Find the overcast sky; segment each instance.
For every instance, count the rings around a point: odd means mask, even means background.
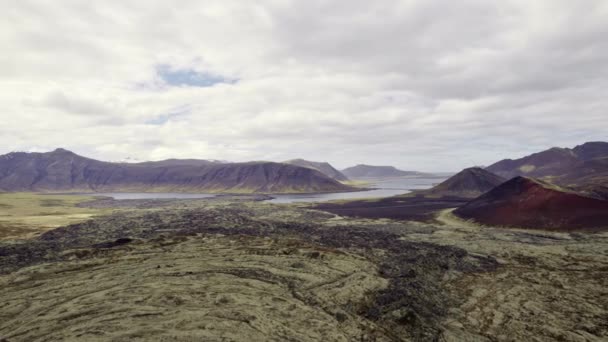
[[[4,0],[0,17],[0,153],[15,151],[48,151],[60,146],[102,160],[187,158],[279,161],[298,157],[329,162],[340,168],[359,163],[393,165],[407,170],[454,171],[473,165],[486,165],[505,157],[518,157],[553,146],[574,146],[585,141],[608,140],[608,0],[406,1],[370,0],[328,1],[233,1],[229,0],[181,1],[50,1]]]

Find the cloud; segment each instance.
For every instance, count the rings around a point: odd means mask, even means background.
[[[488,164],[503,157],[515,157],[553,146],[572,146],[587,140],[606,140],[605,128],[608,124],[608,39],[608,3],[598,0],[574,2],[564,0],[487,2],[481,0],[381,1],[262,1],[246,3],[234,0],[184,1],[178,5],[162,1],[108,1],[93,3],[65,0],[59,4],[22,0],[7,10],[0,24],[0,87],[1,153],[17,150],[64,147],[101,159],[119,160],[129,156],[141,160],[173,157],[242,160],[284,160],[298,157],[329,161],[341,167],[364,162],[424,170],[455,170],[472,165]]]
[[[45,100],[41,105],[56,109],[60,111],[77,115],[106,115],[111,113],[111,109],[104,105],[104,104],[83,98],[70,98],[62,92],[58,91],[49,94]]]
[[[153,118],[146,120],[145,123],[149,125],[163,125],[167,123],[171,120],[176,120],[183,116],[190,114],[192,110],[189,105],[183,105],[185,106],[180,106],[172,109],[168,111]]]

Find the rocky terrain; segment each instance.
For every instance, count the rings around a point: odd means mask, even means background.
[[[608,201],[596,198],[589,197],[534,179],[523,177],[515,177],[490,191],[459,208],[454,213],[458,216],[491,226],[502,226],[521,227],[538,229],[574,230],[578,229],[595,230],[608,228]]]
[[[283,162],[289,164],[308,168],[316,170],[324,174],[329,177],[338,181],[348,181],[348,179],[343,173],[336,169],[330,164],[326,162],[318,162],[310,161],[302,159],[294,159]]]
[[[0,335],[6,341],[48,341],[55,340],[120,341],[195,340],[218,341],[318,341],[602,341],[608,337],[608,235],[604,233],[555,233],[497,228],[489,230],[458,219],[445,210],[435,212],[435,219],[426,221],[348,218],[295,205],[275,205],[257,201],[227,198],[170,202],[98,200],[80,203],[85,207],[117,208],[112,213],[49,231],[33,239],[0,242]]]
[[[432,234],[411,234],[407,237],[412,240],[446,244],[464,249],[471,253],[494,256],[501,265],[497,271],[463,277],[450,283],[451,292],[468,298],[463,304],[451,309],[451,321],[463,334],[453,341],[605,341],[608,337],[608,277],[608,233],[571,233],[531,230],[481,227],[455,218],[446,210],[437,217],[441,223]],[[467,332],[474,332],[473,337]]]
[[[172,160],[131,164],[103,162],[83,157],[62,148],[48,153],[10,153],[0,157],[0,191],[77,191],[168,192],[280,193],[338,192],[354,189],[326,176],[320,172],[309,168],[279,163],[267,162],[227,163],[199,160]]]
[[[221,341],[314,340],[350,341],[366,336],[377,336],[378,340],[387,340],[374,324],[340,307],[363,301],[368,291],[377,291],[387,286],[387,280],[377,275],[377,267],[361,257],[308,245],[297,241],[278,240],[249,236],[235,237],[202,236],[198,237],[158,237],[150,241],[136,241],[112,248],[80,249],[66,253],[67,261],[26,268],[0,280],[3,291],[0,333],[9,341],[58,340],[114,341],[187,340]]]
[[[361,164],[355,166],[347,168],[341,171],[345,176],[351,179],[381,178],[401,177],[414,176],[429,176],[431,175],[420,172],[414,171],[403,171],[396,168],[392,166],[376,166]]]
[[[465,250],[438,245],[405,241],[390,226],[373,224],[349,224],[329,214],[291,207],[279,207],[269,204],[199,201],[182,209],[164,207],[120,212],[47,232],[34,239],[0,245],[0,286],[3,290],[0,303],[0,335],[10,341],[55,340],[144,340],[205,338],[209,340],[283,340],[314,341],[322,337],[334,341],[366,340],[371,341],[432,340],[444,334],[442,326],[447,306],[459,301],[441,290],[446,274],[494,271],[498,266],[493,258],[469,255]]]

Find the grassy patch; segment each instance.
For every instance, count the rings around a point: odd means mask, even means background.
[[[363,180],[345,180],[347,181],[342,181],[341,183],[346,185],[355,187],[366,188],[370,187],[374,184],[372,182]]]
[[[107,211],[98,209],[77,207],[77,204],[86,201],[94,199],[90,196],[68,195],[53,195],[30,193],[0,193],[0,239],[5,239],[28,238],[47,230],[61,226],[73,223],[81,222],[95,215],[103,213]]]
[[[53,198],[55,199],[41,199],[39,205],[42,207],[61,207],[66,205],[65,201],[63,199],[59,199]]]

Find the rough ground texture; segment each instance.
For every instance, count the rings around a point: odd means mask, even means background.
[[[258,333],[267,339],[282,340],[288,335],[299,341],[313,341],[326,334],[330,340],[433,340],[442,335],[442,325],[449,308],[460,301],[442,290],[446,275],[494,271],[499,265],[491,258],[470,255],[461,249],[421,242],[402,241],[394,228],[385,224],[334,225],[335,215],[291,207],[254,203],[211,202],[196,208],[168,208],[116,212],[111,215],[53,230],[27,242],[0,245],[0,271],[6,274],[2,279],[1,312],[6,323],[0,326],[0,333],[10,340],[53,340],[58,335],[65,339],[78,338],[71,324],[66,324],[63,332],[50,326],[63,326],[64,316],[49,315],[44,319],[25,309],[33,306],[44,312],[71,298],[71,293],[97,293],[98,279],[105,279],[116,288],[111,295],[125,304],[126,315],[138,315],[139,298],[129,295],[132,281],[129,274],[146,274],[151,269],[183,258],[195,263],[179,264],[189,272],[201,272],[210,268],[227,276],[205,278],[216,288],[233,288],[250,278],[275,279],[279,287],[291,295],[286,301],[306,306],[321,322],[316,327],[291,321],[293,333],[275,334],[272,328]],[[165,291],[172,292],[172,286],[193,281],[188,273],[180,273],[170,282],[152,272],[142,290],[142,296],[152,287],[168,287]],[[65,315],[81,317],[83,327],[77,334],[83,334],[92,315],[106,315],[112,305],[91,312],[89,301],[66,310]],[[176,336],[185,340],[198,337],[202,333],[189,326],[180,336],[153,330],[144,339],[159,339],[163,336]],[[145,319],[153,325],[187,318],[175,318],[170,309],[159,304],[156,309],[165,313]],[[224,335],[236,329],[232,326],[209,333],[217,339],[228,336],[228,340],[246,340],[249,335]],[[272,306],[267,309],[281,313],[267,319],[277,326],[287,325],[283,306]],[[64,292],[51,284],[67,283],[77,278],[75,287]],[[307,292],[319,288],[318,296]],[[207,304],[201,303],[203,312],[208,311]],[[73,271],[62,272],[60,267],[67,267]],[[299,278],[308,279],[311,283],[303,284]],[[335,335],[327,335],[328,330],[335,330]],[[99,338],[121,337],[115,334]],[[340,290],[330,290],[334,283]],[[55,300],[47,301],[50,292]],[[119,315],[116,321],[124,321],[124,317]],[[250,249],[257,243],[260,249]],[[57,278],[58,272],[67,278]],[[20,322],[27,322],[25,329]],[[146,329],[136,324],[137,329]]]
[[[274,241],[270,239],[247,237],[224,238],[220,237],[187,237],[165,238],[160,237],[147,242],[135,242],[109,250],[81,249],[65,252],[66,262],[26,268],[1,279],[2,295],[0,332],[10,341],[58,340],[93,341],[203,340],[208,341],[317,341],[321,340],[348,341],[371,336],[386,340],[376,326],[349,311],[348,307],[362,300],[367,292],[386,287],[387,280],[378,276],[376,266],[358,256],[317,248],[294,241]]]
[[[496,272],[466,275],[450,283],[451,291],[455,296],[467,298],[464,304],[450,310],[450,325],[456,328],[457,334],[464,332],[476,334],[484,338],[463,340],[499,341],[608,341],[608,234],[542,232],[529,230],[479,227],[459,220],[444,211],[440,220],[446,223],[432,234],[410,234],[407,239],[435,243],[449,243],[473,253],[494,256],[502,265]]]
[[[172,207],[165,203],[156,208],[149,202],[141,210],[132,202],[113,214],[50,231],[33,240],[0,243],[0,336],[9,341],[99,340],[260,341],[600,341],[608,339],[608,236],[604,234],[558,233],[518,230],[478,228],[445,212],[428,223],[382,219],[347,218],[291,205],[281,206],[257,202],[197,201]]]

